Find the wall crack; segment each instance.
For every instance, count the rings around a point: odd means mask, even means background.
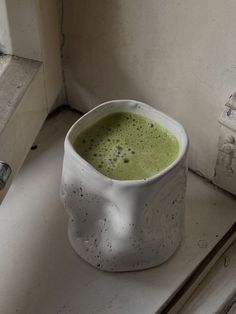
[[[64,0],[61,0],[60,5],[60,14],[61,12],[60,19],[60,30],[61,40],[60,49],[60,53],[62,68],[62,76],[64,91],[65,96],[66,104],[68,104],[68,96],[66,78],[64,66],[64,53],[65,41],[64,24]]]

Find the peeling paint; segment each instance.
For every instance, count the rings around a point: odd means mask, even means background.
[[[226,190],[233,194],[236,194],[236,140],[236,93],[232,94],[229,99],[229,100],[226,104],[223,112],[219,120],[220,126],[220,130],[218,146],[218,151],[216,164],[215,169],[215,174],[213,179],[213,183]]]

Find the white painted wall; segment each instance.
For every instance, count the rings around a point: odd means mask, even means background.
[[[64,91],[62,71],[61,58],[61,19],[58,0],[33,0],[36,1],[37,12],[37,16],[39,31],[40,41],[40,45],[42,52],[42,59],[44,67],[44,72],[46,95],[47,101],[50,107],[52,107],[56,100]],[[60,97],[62,102],[60,105],[63,103],[63,97]]]
[[[190,166],[211,178],[213,177],[216,157],[218,137],[218,118],[227,99],[236,87],[236,21],[235,17],[236,7],[236,1],[208,0],[150,0],[146,1],[138,0],[116,0],[86,1],[70,0],[64,2],[64,28],[65,38],[64,61],[67,90],[70,104],[82,111],[86,111],[104,100],[119,98],[132,98],[144,101],[169,114],[183,123],[187,130],[191,141]]]
[[[20,0],[0,0],[0,52],[34,60],[42,61],[44,69],[44,77],[47,101],[50,108],[60,94],[63,87],[63,81],[62,77],[60,41],[61,37],[59,4],[61,3],[61,0]]]
[[[13,54],[21,57],[28,58],[36,60],[42,60],[40,43],[39,36],[39,30],[37,16],[37,9],[35,5],[36,0],[23,0],[19,1],[13,0],[0,0],[0,51],[7,54]]]
[[[0,52],[3,53],[8,53],[12,50],[10,37],[9,34],[10,33],[9,28],[8,19],[7,15],[6,4],[5,0],[0,0]]]

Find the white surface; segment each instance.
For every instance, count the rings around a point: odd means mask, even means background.
[[[6,56],[0,57],[2,61],[2,69],[0,77],[0,110],[1,114],[0,119],[0,131],[1,133],[11,116],[16,109],[24,95],[31,82],[40,68],[41,64],[40,62],[29,60],[22,58]]]
[[[214,267],[209,273],[186,304],[180,313],[183,314],[196,314],[227,313],[236,314],[236,306],[232,304],[236,303],[236,242],[231,245],[231,246],[223,255],[217,262]],[[231,312],[228,310],[231,309]]]
[[[7,68],[9,64],[11,61],[12,57],[8,55],[0,55],[0,76],[2,75]]]
[[[123,271],[131,271],[145,269],[161,264],[174,254],[179,245],[183,235],[184,225],[185,191],[186,193],[188,139],[183,127],[176,121],[143,103],[130,100],[118,100],[104,103],[92,110],[77,121],[70,130],[65,140],[65,152],[63,162],[61,197],[67,211],[70,215],[69,232],[70,243],[74,249],[81,257],[92,265],[102,270],[118,272]],[[103,175],[96,170],[79,155],[73,147],[76,137],[88,127],[108,115],[124,111],[152,119],[174,134],[179,143],[179,153],[175,160],[159,172],[149,178],[137,180],[114,180]],[[118,145],[126,144],[121,140]]]
[[[73,251],[69,244],[67,237],[67,217],[59,200],[59,188],[62,163],[63,139],[66,131],[76,118],[76,113],[64,112],[48,121],[36,141],[38,149],[30,153],[24,165],[6,197],[0,209],[0,245],[1,249],[0,268],[0,313],[9,314],[15,313],[28,314],[76,313],[83,314],[119,314],[123,313],[136,314],[153,314],[177,289],[223,235],[236,219],[236,213],[235,202],[193,174],[189,175],[186,218],[186,235],[180,248],[174,256],[166,263],[158,267],[140,272],[111,274],[99,271],[82,261]]]
[[[83,112],[106,100],[130,98],[143,101],[169,114],[184,124],[189,134],[191,143],[190,158],[190,166],[210,178],[213,178],[217,152],[218,134],[218,119],[224,105],[231,93],[235,91],[236,65],[236,44],[235,37],[236,21],[235,17],[236,7],[236,1],[208,0],[167,0],[163,1],[151,0],[147,1],[139,0],[96,1],[91,0],[83,1],[72,0],[64,2],[65,10],[64,25],[65,39],[64,62],[69,103]]]
[[[236,92],[232,94],[229,100],[226,104],[219,121],[220,123],[220,133],[218,147],[218,151],[217,162],[213,182],[220,187],[224,188],[232,194],[236,195]]]
[[[40,37],[40,45],[42,52],[42,60],[44,67],[44,75],[46,95],[47,99],[48,105],[51,108],[55,102],[56,99],[63,89],[64,89],[63,82],[61,60],[61,34],[60,23],[61,23],[59,14],[58,3],[59,0],[37,0],[37,13]],[[63,98],[61,104],[65,102]]]
[[[0,52],[14,55],[25,58],[42,61],[44,68],[44,77],[46,94],[48,106],[51,108],[59,94],[63,88],[63,80],[62,76],[60,40],[61,38],[61,29],[59,11],[59,0],[26,0],[16,1],[0,0]]]
[[[16,55],[21,57],[28,58],[42,61],[41,50],[39,35],[39,28],[37,19],[36,4],[38,0],[24,0],[18,1],[0,0],[0,51],[4,53],[9,54]]]
[[[8,53],[12,50],[11,49],[10,30],[9,29],[7,13],[6,6],[6,2],[7,1],[4,0],[0,1],[0,52],[4,53]]]
[[[12,174],[9,179],[6,187],[0,191],[0,203],[4,196],[14,176],[23,162],[30,148],[30,147],[47,115],[48,111],[45,94],[42,63],[17,57],[12,57],[9,63],[0,77],[0,160],[7,162],[12,169]]]

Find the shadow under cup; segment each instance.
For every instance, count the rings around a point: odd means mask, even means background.
[[[68,230],[70,243],[76,252],[85,260],[92,265],[102,270],[111,271],[131,271],[143,269],[155,266],[164,262],[173,254],[179,245],[182,237],[184,222],[184,211],[187,170],[187,162],[188,140],[185,130],[178,122],[168,116],[145,104],[134,100],[116,100],[104,103],[87,113],[73,125],[66,136],[61,187],[61,200],[70,217]],[[149,178],[140,180],[115,180],[105,176],[98,171],[75,151],[73,144],[78,134],[104,117],[115,112],[129,112],[141,115],[157,122],[175,136],[179,143],[179,155],[171,164],[155,175]]]

